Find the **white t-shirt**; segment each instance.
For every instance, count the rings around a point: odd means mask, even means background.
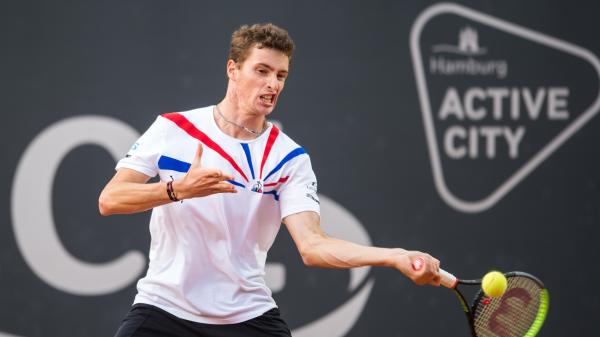
[[[145,303],[159,307],[183,319],[210,324],[234,324],[257,317],[276,306],[264,279],[267,253],[279,230],[282,218],[303,211],[319,212],[316,178],[312,170],[309,157],[303,149],[271,123],[261,136],[253,140],[243,141],[228,136],[219,129],[213,117],[213,106],[179,113],[161,115],[132,147],[125,158],[119,161],[116,168],[129,168],[153,177],[158,174],[162,181],[178,180],[184,176],[194,158],[199,141],[203,142],[202,166],[219,169],[232,174],[239,193],[218,194],[167,204],[153,209],[150,224],[151,241],[148,274],[138,282],[138,292],[134,303]]]

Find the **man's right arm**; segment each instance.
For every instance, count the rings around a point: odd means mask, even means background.
[[[99,210],[102,215],[123,214],[135,213],[143,211],[171,202],[166,191],[166,183],[161,182],[146,184],[151,177],[134,170],[121,167],[105,187],[101,193],[99,199]]]
[[[137,213],[172,202],[168,195],[166,182],[146,183],[152,177],[137,171],[126,168],[120,168],[115,175],[104,188],[99,197],[99,210],[102,215],[123,214]],[[173,182],[172,186],[176,197],[180,200],[220,193],[233,193],[237,192],[234,185],[230,184],[227,180],[232,180],[233,176],[224,173],[219,170],[201,167],[202,145],[199,143],[195,158],[184,178]]]

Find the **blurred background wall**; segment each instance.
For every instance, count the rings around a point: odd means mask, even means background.
[[[599,80],[598,1],[464,1],[454,4],[425,1],[147,1],[3,1],[0,14],[0,97],[2,116],[0,142],[3,164],[0,169],[0,336],[111,336],[133,300],[136,280],[145,273],[149,242],[148,213],[104,218],[97,213],[98,193],[112,175],[115,163],[160,113],[185,110],[217,103],[226,91],[225,65],[230,34],[243,23],[272,22],[288,29],[297,46],[285,92],[272,117],[310,153],[323,203],[323,225],[329,232],[364,243],[426,251],[441,259],[444,268],[466,278],[478,278],[490,269],[527,271],[540,277],[550,290],[550,312],[540,336],[592,336],[599,309],[600,297],[591,287],[599,282],[600,169]],[[287,230],[283,227],[269,257],[269,280],[284,317],[298,336],[468,336],[468,331],[453,294],[443,289],[415,286],[397,271],[380,268],[351,271],[309,269],[303,266]]]

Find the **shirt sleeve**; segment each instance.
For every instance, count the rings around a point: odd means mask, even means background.
[[[288,164],[289,168],[284,172],[284,176],[289,176],[288,180],[281,187],[279,193],[280,210],[282,219],[289,215],[305,211],[313,211],[320,214],[320,204],[317,192],[317,180],[312,168],[309,155],[302,155],[297,158]]]
[[[155,176],[159,173],[158,164],[158,160],[163,150],[165,135],[165,127],[163,118],[159,116],[150,127],[132,146],[123,159],[118,162],[116,166],[116,170],[123,168],[128,168],[142,173],[151,177]]]

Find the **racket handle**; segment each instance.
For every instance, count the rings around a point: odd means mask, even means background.
[[[450,288],[452,289],[456,287],[458,281],[457,277],[450,273],[440,268],[439,272],[441,284],[445,287]]]
[[[458,279],[452,274],[440,268],[439,271],[441,285],[448,288],[455,288],[458,282]],[[425,262],[423,258],[419,257],[412,262],[412,266],[413,270],[417,271],[419,270],[424,266]]]

